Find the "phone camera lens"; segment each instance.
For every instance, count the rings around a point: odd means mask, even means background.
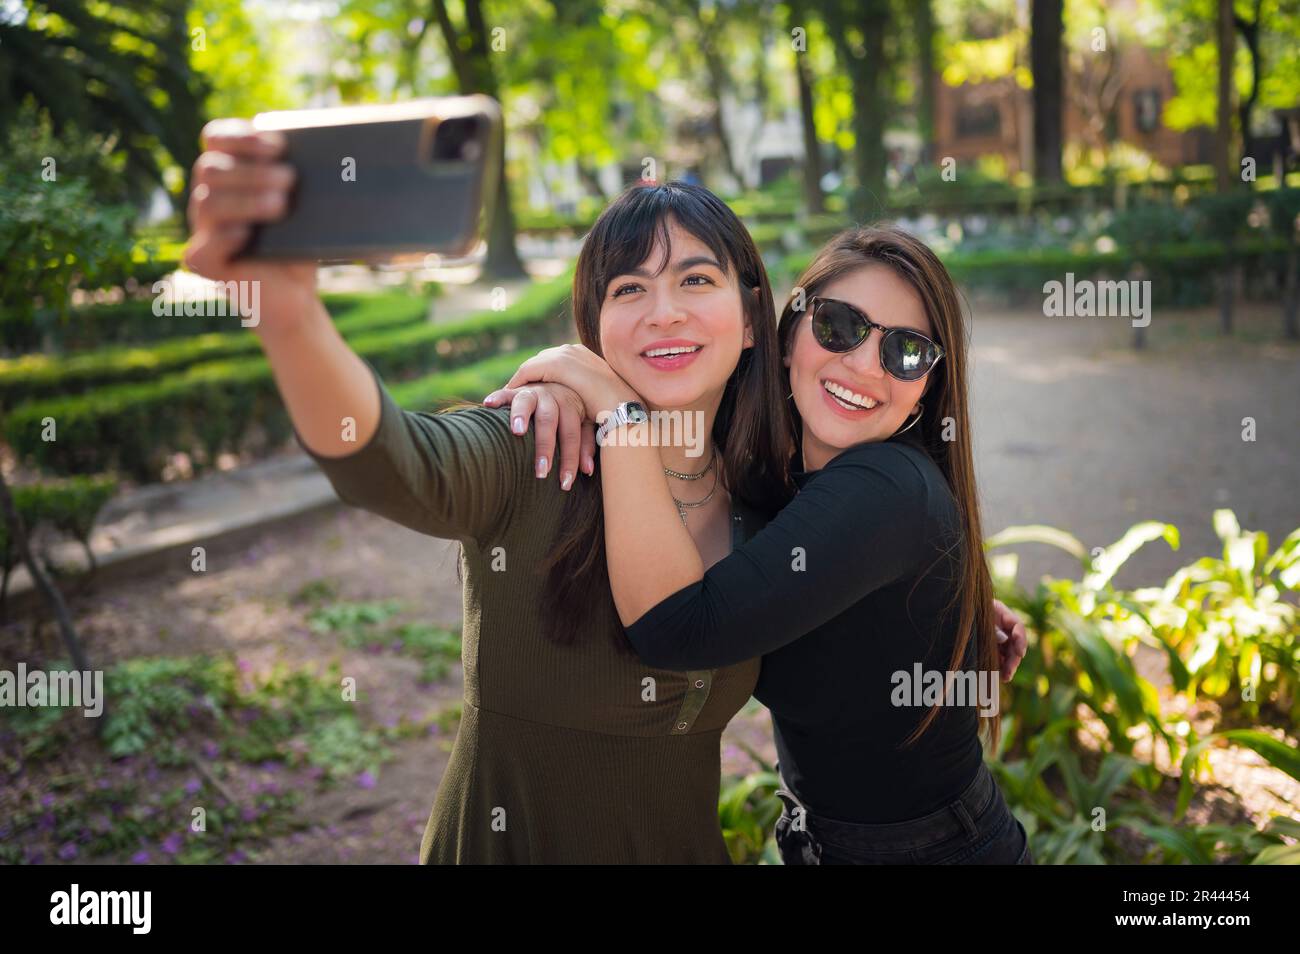
[[[479,133],[479,120],[475,117],[462,117],[444,120],[439,124],[435,133],[433,145],[433,160],[474,162],[482,157],[483,147]]]

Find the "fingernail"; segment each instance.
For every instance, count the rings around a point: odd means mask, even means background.
[[[562,489],[567,491],[573,482],[574,476],[570,470],[563,471],[561,483]]]
[[[543,456],[537,459],[536,466],[536,476],[540,478],[546,476],[547,470],[547,458]]]
[[[512,426],[513,431],[517,434],[523,433],[524,429],[524,425],[523,418],[518,416],[514,418],[513,417]]]
[[[584,458],[583,466],[586,474],[590,476],[594,473],[594,462],[590,454],[586,454]]]

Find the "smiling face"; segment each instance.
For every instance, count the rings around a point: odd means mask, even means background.
[[[727,268],[705,244],[670,218],[665,222],[669,248],[657,241],[646,260],[630,272],[611,276],[599,309],[600,349],[609,366],[654,409],[716,409],[744,348],[753,345],[734,268]]]
[[[856,444],[885,440],[899,430],[915,412],[933,372],[920,380],[905,383],[889,375],[880,364],[880,343],[883,332],[873,328],[868,338],[849,353],[834,353],[822,348],[811,331],[811,308],[799,319],[789,354],[783,359],[790,372],[791,391],[803,423],[803,462],[806,470],[820,469],[843,450]],[[875,322],[886,327],[912,329],[933,339],[935,335],[923,304],[915,289],[889,267],[870,263],[850,271],[817,290],[817,296],[845,301],[863,311]]]

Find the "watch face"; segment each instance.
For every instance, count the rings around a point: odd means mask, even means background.
[[[627,414],[627,420],[632,423],[641,423],[648,420],[648,415],[643,405],[637,402],[627,402],[626,408]]]

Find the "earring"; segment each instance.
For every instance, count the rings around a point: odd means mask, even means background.
[[[915,425],[920,419],[923,413],[924,408],[923,403],[919,402],[918,401],[917,410],[911,421],[895,433],[893,436],[897,436],[905,432]]]

